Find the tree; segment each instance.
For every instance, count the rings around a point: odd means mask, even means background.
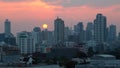
[[[83,52],[80,51],[78,52],[76,57],[83,59],[88,57],[87,56],[84,52]]]
[[[88,51],[87,53],[88,57],[92,57],[94,54],[93,48],[91,46],[90,48],[89,46]]]

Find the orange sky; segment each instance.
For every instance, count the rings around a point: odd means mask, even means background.
[[[60,5],[51,5],[42,1],[38,0],[33,0],[35,1],[26,2],[22,1],[24,2],[0,2],[0,32],[4,32],[4,22],[7,17],[11,22],[12,24],[12,32],[15,33],[21,31],[27,30],[28,31],[32,31],[32,29],[36,26],[40,26],[42,29],[42,24],[46,23],[50,26],[47,27],[51,30],[53,30],[54,23],[54,19],[58,16],[62,18],[65,22],[65,25],[68,26],[72,26],[76,24],[80,21],[83,21],[86,26],[86,24],[87,22],[92,21],[94,20],[97,13],[102,13],[106,16],[107,16],[108,21],[108,25],[112,23],[117,25],[118,29],[119,32],[120,30],[120,23],[119,25],[120,21],[119,19],[120,17],[120,5],[114,5],[106,7],[98,7],[98,8],[85,5],[79,6],[68,7],[64,7]]]

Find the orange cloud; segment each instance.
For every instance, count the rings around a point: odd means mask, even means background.
[[[49,5],[44,2],[39,0],[34,0],[36,1],[22,2],[0,2],[0,22],[4,22],[4,19],[9,18],[13,23],[12,22],[13,27],[12,28],[15,34],[16,30],[17,32],[23,30],[30,30],[28,31],[32,30],[32,28],[36,26],[41,26],[42,28],[42,24],[45,23],[49,25],[49,29],[53,29],[54,21],[54,20],[56,16],[60,16],[64,21],[65,19],[65,24],[68,26],[74,26],[72,25],[77,24],[77,22],[82,21],[86,23],[83,24],[87,24],[86,22],[91,21],[93,21],[94,20],[97,13],[103,13],[106,17],[107,15],[109,25],[110,23],[114,23],[118,25],[119,26],[120,26],[119,23],[120,22],[118,18],[120,17],[120,5],[116,5],[107,7],[97,8],[84,5],[82,6],[66,7],[55,5]],[[4,28],[0,29],[0,32],[4,30],[2,29]],[[0,24],[1,27],[3,27],[3,23],[2,25]],[[18,26],[20,27],[17,27]],[[14,29],[15,28],[17,29]]]

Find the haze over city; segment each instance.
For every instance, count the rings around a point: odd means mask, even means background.
[[[87,22],[93,22],[94,18],[95,20],[95,16],[97,13],[101,13],[107,16],[107,23],[108,25],[112,24],[116,24],[118,28],[119,26],[120,28],[120,20],[117,18],[120,18],[120,0],[114,0],[116,1],[110,0],[99,0],[101,1],[95,0],[90,0],[92,1],[87,0],[81,1],[83,0],[18,0],[0,0],[0,19],[0,32],[4,32],[4,23],[5,19],[9,19],[11,21],[12,27],[12,32],[15,34],[20,31],[26,30],[27,31],[31,31],[35,26],[39,26],[41,28],[44,23],[48,24],[48,28],[49,30],[53,30],[54,26],[54,21],[56,18],[58,16],[64,20],[66,26],[70,26],[70,27],[78,23],[79,22],[83,22],[84,26],[85,24],[86,26]],[[120,31],[119,27],[118,29],[117,27],[117,31]]]
[[[120,68],[120,18],[120,0],[0,0],[0,68],[22,67],[33,68]]]

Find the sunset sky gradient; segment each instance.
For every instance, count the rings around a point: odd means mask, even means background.
[[[32,31],[32,30],[35,26],[39,27],[38,26],[42,28],[42,24],[46,23],[46,24],[50,25],[48,27],[49,30],[53,30],[54,22],[54,21],[56,18],[58,16],[64,20],[66,26],[72,26],[76,24],[81,21],[85,23],[83,24],[86,25],[88,21],[89,22],[93,22],[97,13],[101,13],[106,16],[107,16],[108,25],[113,24],[117,25],[118,33],[120,30],[120,11],[120,0],[0,0],[0,33],[4,32],[4,23],[5,19],[9,19],[11,22],[12,27],[12,31],[15,35],[16,32],[23,31]]]

